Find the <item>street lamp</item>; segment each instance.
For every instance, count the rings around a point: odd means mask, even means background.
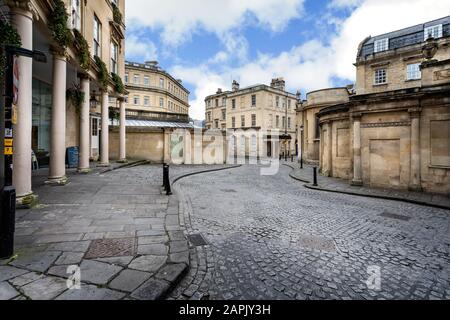
[[[100,103],[97,99],[97,97],[95,92],[95,90],[91,96],[90,103],[91,110],[92,109],[96,109],[97,107]]]

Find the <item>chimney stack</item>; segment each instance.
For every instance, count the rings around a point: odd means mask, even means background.
[[[281,91],[285,91],[285,82],[284,78],[280,77],[281,78],[276,78],[272,79],[271,86],[271,87]]]
[[[146,60],[145,65],[152,67],[155,67],[155,69],[158,65],[158,61],[147,61]]]
[[[235,80],[233,80],[232,87],[232,91],[235,92],[239,90],[240,88],[240,84]]]
[[[216,94],[221,94],[222,93],[222,89],[220,88],[219,87]]]

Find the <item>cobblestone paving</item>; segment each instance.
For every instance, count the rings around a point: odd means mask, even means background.
[[[200,233],[209,241],[207,246],[191,248],[191,268],[187,276],[173,292],[170,299],[450,299],[450,211],[406,203],[329,193],[306,189],[288,176],[292,169],[282,166],[276,176],[260,176],[258,166],[245,166],[237,169],[189,177],[179,181],[175,187],[185,213],[184,220],[188,234]],[[369,289],[366,283],[369,278],[368,269],[374,266],[381,269],[381,289]]]

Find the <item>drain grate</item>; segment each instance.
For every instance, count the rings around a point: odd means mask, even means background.
[[[305,248],[318,250],[323,251],[332,252],[336,252],[336,248],[335,244],[333,240],[318,236],[313,236],[307,235],[309,236],[302,236],[298,239],[297,244],[300,246]]]
[[[400,215],[387,212],[385,212],[380,215],[380,216],[386,218],[394,219],[404,221],[408,221],[412,218],[404,215]]]
[[[188,235],[188,239],[190,243],[197,247],[204,246],[208,245],[208,243],[204,237],[200,234],[191,234],[193,235]]]
[[[134,256],[136,251],[135,244],[135,238],[125,238],[121,239],[111,239],[93,240],[85,256],[85,259],[91,259],[104,258],[126,256]]]
[[[222,189],[221,191],[225,193],[237,193],[237,191],[233,189]]]

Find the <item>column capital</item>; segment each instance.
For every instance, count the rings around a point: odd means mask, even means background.
[[[409,113],[411,118],[419,118],[422,110],[422,108],[418,107],[414,107],[409,109],[408,108],[408,113]]]
[[[360,121],[360,120],[362,117],[362,113],[357,112],[355,113],[351,113],[351,115],[352,119]]]
[[[39,16],[37,8],[35,6],[31,0],[6,0],[6,4],[11,10],[14,14],[20,13],[21,14],[33,20],[39,20]]]
[[[56,46],[52,46],[50,49],[50,53],[52,54],[54,59],[63,60],[63,61],[67,61],[68,55],[67,51],[61,48]]]

